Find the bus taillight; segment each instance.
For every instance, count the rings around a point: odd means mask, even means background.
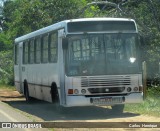
[[[139,86],[139,91],[142,92],[143,90],[143,86],[141,86],[143,85]]]
[[[68,94],[73,94],[73,89],[68,89]]]

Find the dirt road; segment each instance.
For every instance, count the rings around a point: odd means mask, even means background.
[[[0,91],[0,101],[4,102],[5,103],[19,111],[23,114],[33,118],[35,122],[36,121],[38,122],[49,121],[53,121],[76,122],[125,122],[160,122],[160,118],[156,117],[149,116],[137,114],[129,112],[123,112],[125,113],[118,115],[110,112],[112,110],[106,107],[78,107],[70,108],[64,111],[60,111],[57,107],[57,106],[51,103],[46,102],[37,100],[34,100],[30,103],[26,103],[24,97],[16,91],[3,90],[5,89],[1,90]],[[139,130],[151,130],[151,128],[149,129],[144,128],[142,129],[136,129]],[[100,129],[92,129],[93,131],[95,130],[99,131]],[[122,129],[122,128],[119,130],[129,130],[127,129]],[[58,130],[65,130],[63,129],[55,129]],[[155,129],[156,131],[160,130],[160,129]],[[132,128],[128,129],[132,131]],[[76,131],[79,129],[73,129]],[[67,130],[71,130],[69,129],[64,129]],[[105,130],[106,129],[101,129],[101,130]],[[113,130],[115,129],[111,129],[109,130]],[[114,130],[118,130],[120,129],[116,129]],[[88,130],[90,129],[85,129]]]

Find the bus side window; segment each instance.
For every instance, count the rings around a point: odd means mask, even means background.
[[[23,47],[23,64],[28,64],[28,42],[24,42]]]
[[[43,63],[47,63],[48,61],[48,35],[44,35],[46,36],[43,36],[42,41],[42,61]]]
[[[56,63],[57,61],[57,52],[58,40],[58,36],[57,32],[50,34],[50,38],[49,47],[49,61],[53,63]]]
[[[15,65],[18,65],[19,59],[19,51],[18,44],[16,44],[15,47]]]
[[[29,45],[29,63],[32,64],[34,63],[34,40],[30,40]]]
[[[35,47],[35,63],[41,63],[41,37],[37,37],[39,38],[36,38]]]

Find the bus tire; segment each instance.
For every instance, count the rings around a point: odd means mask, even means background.
[[[25,95],[26,102],[30,102],[31,98],[29,95],[28,84],[26,80],[24,83],[24,97]]]
[[[53,82],[51,86],[51,93],[52,103],[59,103],[59,97],[58,90],[57,86],[55,82]]]
[[[124,104],[119,104],[121,105],[115,105],[111,106],[112,108],[112,112],[115,114],[119,114],[123,113],[124,108]]]

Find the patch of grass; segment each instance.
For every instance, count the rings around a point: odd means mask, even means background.
[[[156,87],[158,88],[149,88],[147,92],[147,97],[143,103],[133,104],[126,104],[125,107],[125,111],[127,111],[135,113],[143,114],[147,115],[160,117],[160,87]]]
[[[0,84],[0,89],[15,90],[16,90],[16,87],[14,86],[12,86],[4,84]]]

